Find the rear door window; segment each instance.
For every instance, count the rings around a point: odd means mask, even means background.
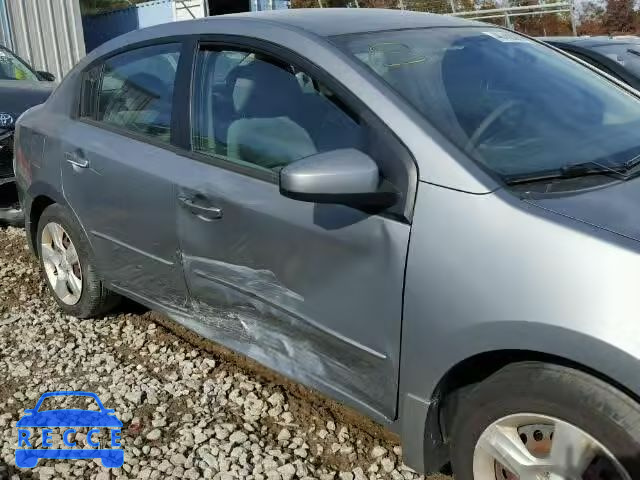
[[[90,71],[85,75],[84,90],[91,88],[97,90],[97,102],[92,104],[93,96],[83,94],[83,104],[82,111],[86,112],[98,122],[135,134],[151,138],[162,143],[170,143],[173,96],[181,45],[176,43],[145,47],[125,52],[111,57],[105,61],[102,67],[102,78],[98,89],[92,78],[96,76]],[[83,105],[88,102],[88,106]]]

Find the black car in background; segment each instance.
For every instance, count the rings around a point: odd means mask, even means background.
[[[640,36],[623,36],[565,37],[544,37],[540,39],[577,57],[636,89],[640,90]]]
[[[22,213],[20,209],[14,178],[13,165],[13,143],[14,125],[19,115],[31,107],[42,103],[47,99],[55,86],[53,75],[47,72],[38,72],[8,49],[0,46],[0,223],[19,224],[22,220]]]

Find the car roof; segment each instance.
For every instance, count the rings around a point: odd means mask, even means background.
[[[273,27],[300,30],[323,37],[346,34],[388,30],[453,26],[454,27],[475,25],[489,27],[485,24],[470,21],[451,16],[401,10],[362,8],[312,8],[308,9],[289,9],[231,14],[177,22],[172,22],[124,34],[131,41],[137,36],[151,33],[155,36],[169,36],[187,30],[216,32],[216,26],[222,23],[233,22],[238,25],[255,26],[256,22]]]
[[[487,24],[451,16],[402,10],[363,8],[312,8],[310,9],[289,9],[231,14],[167,23],[131,31],[106,42],[89,53],[78,65],[82,68],[95,59],[114,50],[137,43],[162,38],[167,38],[191,35],[203,35],[220,33],[250,36],[252,32],[270,32],[273,37],[284,32],[317,39],[339,35],[379,31],[441,27],[469,27],[498,28]]]
[[[403,10],[364,8],[312,8],[308,9],[288,9],[259,12],[249,12],[218,17],[210,17],[209,21],[224,20],[224,18],[245,18],[260,21],[266,21],[294,27],[322,36],[328,36],[386,30],[436,27],[457,26],[468,26],[470,22],[456,17],[429,13]]]
[[[640,37],[633,35],[622,35],[618,36],[594,36],[572,37],[540,37],[539,40],[555,44],[568,44],[586,48],[591,48],[601,46],[620,44],[640,44]]]

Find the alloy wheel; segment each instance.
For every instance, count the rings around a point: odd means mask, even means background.
[[[476,444],[473,461],[474,480],[632,480],[629,475],[619,462],[601,443],[579,428],[567,422],[548,416],[532,414],[518,414],[504,417],[491,424],[482,434]]]
[[[64,303],[68,305],[76,305],[80,300],[83,288],[82,271],[77,251],[68,234],[62,226],[55,222],[50,222],[44,227],[41,237],[41,253],[46,276],[57,297]]]

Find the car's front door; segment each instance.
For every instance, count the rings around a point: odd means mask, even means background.
[[[182,44],[170,43],[135,48],[111,57],[84,73],[81,111],[78,119],[71,121],[70,129],[64,128],[60,148],[64,194],[81,221],[91,242],[100,271],[113,287],[139,299],[184,308],[186,301],[186,287],[179,259],[176,229],[173,171],[181,158],[170,150],[173,88]]]
[[[389,419],[395,417],[398,382],[403,282],[410,228],[400,204],[392,211],[375,214],[340,205],[304,203],[280,195],[276,175],[282,166],[312,154],[351,146],[381,159],[381,170],[406,189],[413,164],[409,155],[389,132],[372,125],[373,119],[349,107],[322,84],[289,63],[252,50],[203,46],[198,54],[194,78],[191,127],[193,163],[177,179],[178,231],[194,316],[189,326],[294,378],[368,411],[371,415]]]

